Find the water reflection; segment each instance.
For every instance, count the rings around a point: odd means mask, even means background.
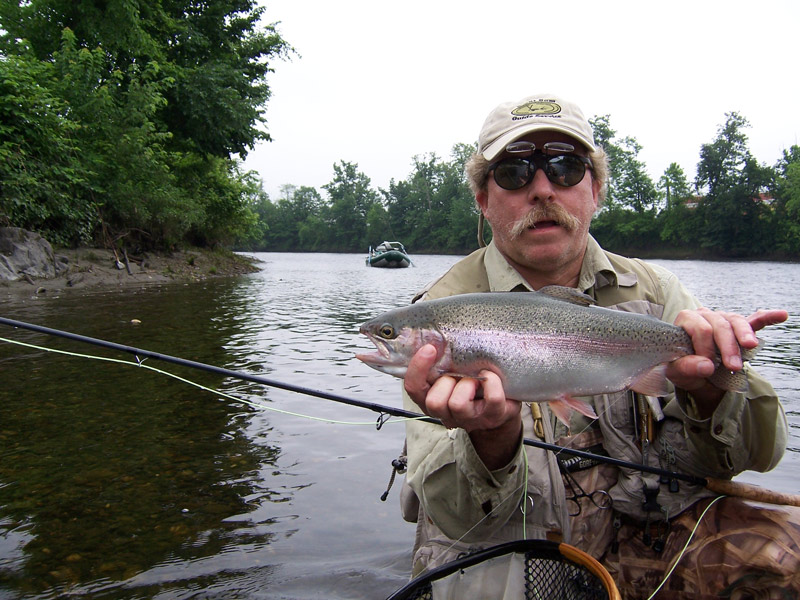
[[[254,523],[248,515],[264,502],[284,502],[292,490],[268,488],[252,475],[276,463],[281,451],[263,435],[256,442],[244,434],[253,415],[238,405],[145,370],[52,355],[4,344],[0,346],[0,361],[4,383],[0,414],[0,523],[6,542],[15,539],[17,550],[0,556],[1,587],[24,594],[66,592],[85,582],[128,580],[158,564],[215,557],[240,544],[263,546],[275,535],[267,528],[270,518]],[[94,298],[91,312],[85,310],[83,302],[65,299],[57,306],[34,311],[39,323],[103,338],[106,326],[92,318],[99,313],[107,317],[134,312],[143,326],[116,329],[115,341],[152,349],[170,347],[170,351],[205,362],[226,364],[224,346],[235,325],[197,296],[198,291],[175,286],[132,306],[117,296]],[[16,333],[13,338],[91,353],[100,351],[35,334]],[[222,385],[221,377],[192,373],[192,378],[211,388]],[[193,318],[187,323],[187,302],[191,304]]]

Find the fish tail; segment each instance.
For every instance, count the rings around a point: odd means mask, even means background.
[[[708,379],[716,388],[734,392],[747,392],[749,387],[746,374],[743,370],[739,371],[732,371],[727,369],[724,365],[720,365]]]
[[[713,375],[708,379],[712,384],[721,389],[736,392],[747,392],[749,387],[746,374],[744,370],[736,371],[732,371],[726,368],[720,361]],[[742,362],[747,362],[751,360],[763,346],[763,340],[759,339],[757,347],[750,349],[741,349]]]
[[[750,349],[741,349],[741,354],[743,362],[750,361],[760,351],[764,344],[763,340],[757,337],[758,341],[758,345],[754,348]]]

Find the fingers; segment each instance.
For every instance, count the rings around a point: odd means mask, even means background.
[[[484,371],[480,373],[481,379],[465,378],[458,380],[448,401],[448,407],[451,415],[455,422],[468,431],[476,429],[492,429],[506,422],[519,403],[507,401],[501,380],[496,374],[490,371]]]
[[[788,312],[784,310],[768,310],[760,309],[746,318],[753,331],[757,331],[767,326],[778,324],[784,322],[788,319]]]
[[[450,376],[441,376],[430,385],[420,372],[435,364],[435,355],[432,359],[427,353],[419,351],[410,364],[406,379],[405,387],[408,394],[425,414],[440,420],[449,428],[460,427],[469,432],[476,430],[494,429],[519,416],[520,404],[506,399],[501,379],[492,371],[484,371],[479,374],[480,378],[468,377],[458,378]]]
[[[754,332],[747,319],[740,315],[718,311],[712,311],[702,307],[696,310],[687,310],[681,311],[676,319],[675,324],[681,327],[690,335],[696,356],[703,357],[712,363],[704,366],[696,361],[683,361],[686,366],[690,364],[700,366],[702,373],[712,367],[718,352],[723,363],[729,370],[741,370],[742,364],[740,347],[751,348],[757,346],[758,342]]]
[[[437,351],[433,345],[428,344],[421,347],[415,354],[410,361],[404,379],[404,387],[410,398],[425,411],[424,403],[426,394],[431,387],[428,381],[428,375],[435,364],[437,359]]]

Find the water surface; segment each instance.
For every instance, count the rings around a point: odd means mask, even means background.
[[[401,521],[396,486],[386,503],[380,501],[404,437],[402,424],[390,422],[376,430],[376,413],[150,360],[146,363],[234,397],[203,390],[141,368],[0,343],[0,598],[383,598],[407,580],[415,526]],[[387,308],[404,305],[416,291],[448,268],[459,257],[417,256],[413,268],[396,270],[368,269],[360,255],[310,254],[260,254],[261,272],[237,279],[109,291],[67,291],[59,297],[40,297],[5,303],[0,310],[4,316],[254,374],[366,401],[399,406],[399,382],[362,364],[352,356],[372,345],[357,333],[357,325]],[[800,283],[800,266],[794,264],[657,261],[677,273],[707,306],[748,313],[762,307],[785,307],[792,315],[789,322],[762,332],[767,345],[754,364],[772,381],[785,403],[791,427],[790,450],[773,473],[742,475],[743,480],[798,494],[800,466],[800,302],[792,292]],[[34,333],[1,328],[0,336],[68,351],[132,360],[129,356]]]

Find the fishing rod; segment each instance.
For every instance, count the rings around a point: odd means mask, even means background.
[[[295,385],[259,376],[121,344],[16,320],[0,317],[0,324],[101,347],[134,355],[139,363],[144,357],[251,382],[283,390],[370,410],[380,414],[376,424],[379,430],[388,416],[408,418],[441,425],[441,421],[418,413]],[[800,507],[800,496],[771,491],[756,486],[680,473],[557,445],[523,437],[523,444],[557,453],[562,453],[624,468],[629,468],[702,486],[721,493],[754,499],[775,504],[787,504]]]

